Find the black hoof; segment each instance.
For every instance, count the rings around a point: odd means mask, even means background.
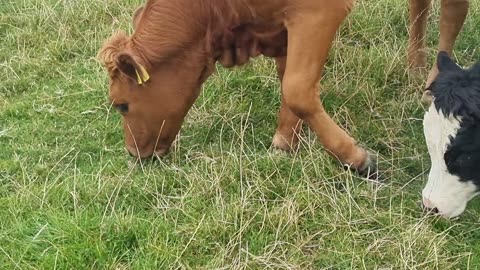
[[[359,176],[372,180],[376,180],[375,181],[379,180],[379,174],[377,160],[371,153],[367,152],[367,158],[363,165],[361,167],[357,168],[356,169],[349,166],[347,167],[346,165],[346,168],[350,169],[357,172]]]

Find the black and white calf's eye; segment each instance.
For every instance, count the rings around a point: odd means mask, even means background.
[[[123,104],[114,105],[115,109],[121,113],[123,114],[128,112],[129,108],[128,104],[126,103],[121,103]]]

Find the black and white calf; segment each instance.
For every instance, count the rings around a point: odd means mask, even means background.
[[[432,102],[424,117],[424,133],[431,159],[431,167],[427,183],[422,193],[424,206],[446,217],[455,217],[461,214],[465,209],[468,201],[480,192],[480,62],[469,69],[462,69],[444,52],[440,52],[437,61],[439,72],[437,77],[430,87],[428,94],[432,95]]]

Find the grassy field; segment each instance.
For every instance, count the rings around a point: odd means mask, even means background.
[[[161,161],[137,163],[124,151],[120,119],[107,100],[107,74],[95,58],[102,41],[119,28],[131,31],[131,14],[141,0],[110,1],[96,0],[2,0],[0,6],[0,269],[383,269],[480,269],[480,202],[474,200],[460,219],[448,221],[423,214],[420,208],[420,193],[427,176],[429,161],[422,131],[423,109],[419,101],[422,80],[409,77],[406,71],[407,0],[360,1],[336,40],[325,72],[323,98],[326,108],[337,121],[361,142],[378,153],[385,180],[381,185],[375,185],[346,171],[324,151],[309,130],[305,128],[300,152],[290,155],[269,150],[276,123],[276,115],[279,105],[279,87],[273,62],[268,59],[258,59],[243,69],[221,70],[206,83],[201,96],[190,113],[173,151]],[[457,42],[456,57],[462,65],[469,65],[480,58],[480,3],[472,0],[472,8],[463,33]],[[432,14],[428,42],[432,61],[438,38],[438,9]]]

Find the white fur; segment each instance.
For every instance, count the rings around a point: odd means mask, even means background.
[[[455,137],[460,127],[460,120],[450,116],[445,116],[442,112],[438,112],[433,103],[425,114],[423,124],[426,141],[431,159],[431,169],[428,177],[428,181],[422,193],[425,206],[429,208],[437,208],[440,214],[446,217],[455,217],[461,214],[465,209],[468,201],[475,196],[476,188],[473,183],[461,181],[459,177],[449,173],[444,159],[444,155],[450,142],[450,136]]]

